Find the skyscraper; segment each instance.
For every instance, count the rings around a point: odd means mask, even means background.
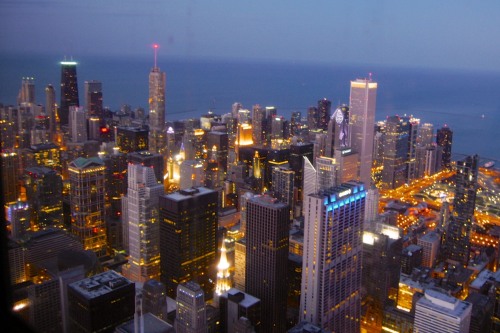
[[[325,131],[327,130],[329,120],[330,120],[331,103],[328,99],[324,98],[318,101],[318,119],[317,128],[321,129]]]
[[[89,117],[96,117],[102,120],[103,116],[103,111],[102,88],[102,84],[100,81],[93,80],[89,81],[84,81],[85,107]]]
[[[216,272],[215,266],[217,249],[216,234],[218,219],[217,212],[218,192],[204,187],[186,189],[160,196],[160,232],[161,280],[166,286],[168,296],[173,298],[177,289],[177,284],[193,280],[203,288],[207,299],[212,297],[215,288]]]
[[[359,153],[360,161],[359,180],[368,186],[371,182],[371,172],[373,153],[374,132],[376,103],[377,83],[372,81],[371,77],[368,79],[359,79],[351,81],[350,102],[350,109],[351,139],[351,146],[354,151]]]
[[[128,247],[130,256],[128,262],[129,263],[124,269],[124,276],[133,281],[140,282],[144,282],[150,279],[160,279],[160,257],[159,234],[160,229],[158,204],[159,200],[159,196],[163,193],[163,185],[156,182],[155,174],[153,169],[139,164],[128,164],[128,189],[126,199],[123,203],[127,210],[126,218],[123,222],[125,228],[128,228]]]
[[[71,106],[69,110],[69,117],[70,133],[71,141],[74,143],[82,143],[86,141],[88,137],[87,134],[87,115],[83,107]]]
[[[408,119],[402,118],[398,116],[392,116],[387,118],[386,123],[386,130],[384,134],[384,148],[383,159],[382,182],[382,187],[389,189],[393,189],[403,185],[405,183],[407,172],[407,165],[409,146],[409,124]]]
[[[149,75],[149,150],[154,153],[162,153],[166,147],[165,118],[165,100],[166,78],[165,72],[161,72],[157,66],[156,59],[158,45],[154,44],[155,54],[155,61],[154,66]]]
[[[80,241],[83,245],[83,249],[94,251],[98,257],[106,254],[107,247],[106,232],[106,227],[104,218],[105,170],[105,166],[103,161],[99,158],[95,157],[87,159],[81,157],[70,162],[68,168],[70,185],[71,219],[71,226],[72,232]]]
[[[175,323],[175,327],[176,333],[206,333],[207,331],[206,310],[203,289],[196,282],[189,281],[178,285],[177,290],[177,298],[176,296],[177,309]]]
[[[289,206],[263,194],[247,200],[246,255],[246,280],[245,291],[261,300],[262,314],[262,332],[286,332],[286,316],[287,284],[286,284],[289,238]]]
[[[470,240],[470,236],[474,215],[477,188],[478,186],[477,182],[479,157],[475,155],[466,157],[465,159],[457,162],[457,172],[455,178],[456,186],[452,212],[445,237],[445,243],[446,259],[454,261],[462,265],[467,266],[469,262]]]
[[[59,117],[61,125],[68,125],[69,119],[69,110],[70,106],[79,106],[79,97],[78,92],[77,73],[76,68],[77,62],[71,61],[61,61],[61,99]]]
[[[54,141],[57,128],[56,126],[57,120],[57,106],[56,101],[55,90],[53,86],[49,84],[45,89],[45,95],[46,99],[45,106],[45,111],[49,118],[49,123],[50,141]]]
[[[328,331],[339,332],[359,332],[361,315],[361,267],[362,245],[362,228],[364,216],[366,192],[362,183],[350,182],[339,186],[309,194],[304,200],[305,227],[304,234],[304,245],[302,275],[302,287],[300,305],[300,321],[307,321]]]
[[[451,155],[453,139],[453,133],[451,129],[445,124],[442,128],[437,130],[436,141],[437,145],[442,147],[443,151],[442,152],[442,167],[450,170],[451,164]]]

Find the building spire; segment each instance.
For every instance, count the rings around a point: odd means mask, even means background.
[[[230,274],[229,271],[230,266],[227,257],[226,253],[227,251],[225,245],[225,238],[223,238],[221,247],[220,252],[220,258],[219,262],[217,266],[218,269],[216,287],[216,294],[219,296],[231,288]]]
[[[159,46],[159,44],[155,43],[154,45],[153,43],[154,55],[154,67],[156,70],[157,66],[157,53]]]

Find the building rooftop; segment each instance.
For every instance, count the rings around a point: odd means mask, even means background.
[[[194,187],[181,190],[166,195],[164,196],[168,198],[175,201],[180,201],[185,200],[189,198],[199,196],[208,193],[214,192],[214,191],[205,187]]]
[[[129,285],[133,283],[124,277],[113,270],[110,270],[70,284],[68,286],[88,299],[92,299],[103,295],[113,291],[121,287]]]
[[[243,292],[235,288],[231,288],[221,296],[229,299],[231,297],[238,297],[238,298],[242,297],[242,299],[238,302],[237,303],[242,306],[246,308],[248,308],[260,302],[260,299],[257,298],[249,294]]]
[[[431,231],[422,236],[419,240],[426,242],[435,243],[433,242],[440,241],[440,236],[437,232]]]
[[[142,317],[144,328],[143,332],[154,333],[171,333],[175,332],[174,327],[150,313],[145,313]],[[118,326],[115,332],[120,333],[135,333],[135,326],[134,319]]]
[[[470,311],[472,306],[470,303],[462,301],[456,298],[443,293],[437,290],[433,289],[427,289],[424,296],[417,303],[417,305],[423,306],[434,310],[452,317],[460,318],[464,315],[466,311]]]

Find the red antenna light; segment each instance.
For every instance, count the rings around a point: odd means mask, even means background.
[[[154,52],[154,68],[158,67],[157,66],[157,53],[159,46],[159,44],[155,44],[157,43],[153,44]]]

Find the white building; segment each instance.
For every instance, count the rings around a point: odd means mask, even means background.
[[[418,239],[417,244],[422,247],[423,251],[422,266],[432,268],[434,265],[438,254],[441,238],[439,234],[433,231],[424,235]]]
[[[204,296],[204,292],[198,284],[189,280],[187,283],[179,284],[177,288],[177,296],[176,300],[177,308],[177,312],[175,322],[175,329],[177,333],[207,333],[206,310]]]
[[[417,301],[416,308],[414,326],[414,332],[419,333],[433,333],[437,332],[458,333],[468,333],[470,324],[472,305],[468,303],[433,289],[427,289],[423,297]]]
[[[153,168],[137,164],[129,164],[128,169],[128,187],[127,196],[124,202],[124,209],[126,212],[124,222],[124,227],[128,232],[123,233],[125,237],[128,233],[128,241],[129,263],[124,269],[124,275],[132,281],[144,282],[150,279],[160,279],[160,260],[159,237],[160,230],[158,198],[164,192],[163,185],[157,183],[155,173]]]

